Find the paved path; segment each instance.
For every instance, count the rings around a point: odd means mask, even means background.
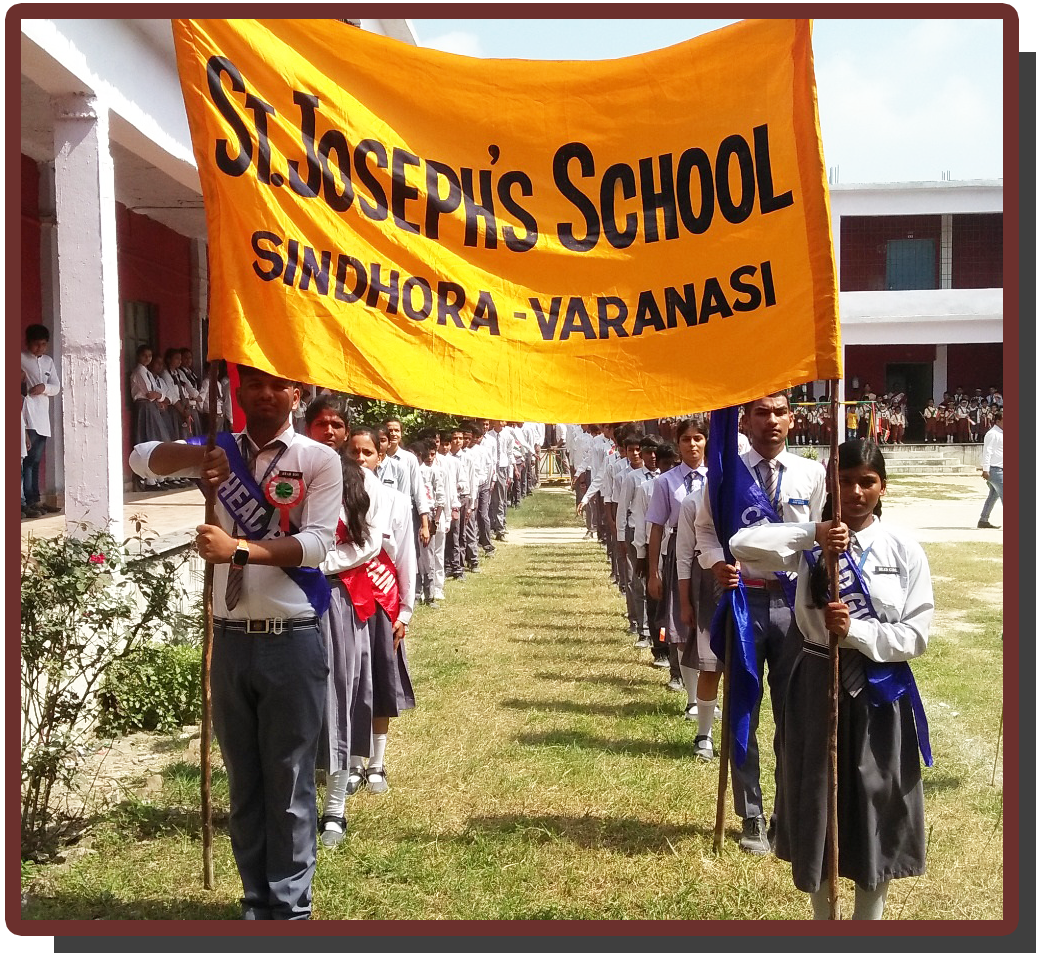
[[[976,525],[986,494],[986,483],[979,477],[945,475],[912,477],[896,483],[893,495],[886,493],[883,504],[886,519],[910,531],[921,542],[981,541],[1001,544],[1003,530],[978,529]],[[203,496],[193,487],[155,495],[138,493],[125,495],[124,513],[127,536],[133,535],[134,526],[130,519],[136,514],[145,515],[147,526],[158,534],[156,548],[168,548],[179,542],[186,543],[195,527],[203,521]],[[574,543],[582,540],[585,528],[578,527],[526,528],[508,532],[508,542],[521,544],[545,544]],[[60,514],[21,522],[22,539],[29,533],[39,537],[50,537],[65,529],[65,516]],[[567,487],[543,486],[540,490],[553,492],[572,498],[574,493]],[[999,502],[990,517],[993,524],[1003,525],[1003,506]],[[930,497],[929,492],[935,485],[944,497]],[[909,495],[899,493],[908,485]]]

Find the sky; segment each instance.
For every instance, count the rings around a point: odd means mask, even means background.
[[[837,169],[839,183],[941,180],[945,170],[953,180],[1002,178],[1002,21],[946,18],[934,20],[815,20],[813,28],[813,48],[826,167]],[[596,19],[592,20],[412,20],[417,44],[474,57],[567,60],[618,58],[668,46],[736,22],[731,20]],[[960,5],[939,7],[953,14]]]

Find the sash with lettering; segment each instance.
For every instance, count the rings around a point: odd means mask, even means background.
[[[378,604],[393,624],[398,618],[400,606],[396,567],[382,547],[378,555],[362,565],[336,574],[345,587],[357,616],[364,623],[375,613]],[[337,543],[348,542],[349,533],[343,520],[339,519],[336,531]]]
[[[905,694],[909,695],[913,712],[919,747],[926,766],[931,767],[933,763],[926,715],[913,674],[908,662],[878,663],[864,656],[868,695],[873,706],[878,707],[893,703]],[[848,605],[851,618],[880,621],[861,572],[847,549],[839,558],[839,598]],[[810,571],[815,566],[822,552],[818,545],[804,553]]]
[[[227,454],[230,476],[217,488],[217,498],[235,521],[247,540],[263,540],[268,533],[275,506],[269,503],[244,460],[235,437],[227,432],[219,432],[214,441]],[[319,618],[329,607],[331,593],[326,579],[317,568],[301,566],[281,569],[304,593]],[[188,443],[205,447],[207,437],[188,438]],[[297,533],[297,526],[290,524],[289,535]],[[206,494],[201,482],[197,483]]]
[[[729,564],[734,564],[735,560],[728,546],[729,540],[738,530],[767,521],[779,523],[780,519],[738,453],[738,407],[730,407],[712,412],[707,455],[708,468],[707,493],[719,543]],[[711,624],[711,648],[721,660],[725,657],[725,640],[730,622],[735,631],[730,676],[730,721],[736,764],[742,764],[746,757],[751,715],[761,695],[761,674],[758,669],[754,637],[745,588],[741,575],[738,589],[723,591]],[[794,575],[788,572],[777,572],[786,599],[793,610],[795,590]]]

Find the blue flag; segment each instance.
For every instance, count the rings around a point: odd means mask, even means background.
[[[719,659],[725,660],[726,633],[731,632],[733,637],[729,695],[729,718],[736,764],[742,764],[746,756],[751,714],[760,697],[761,675],[757,663],[752,625],[750,620],[746,592],[741,582],[737,589],[723,591],[711,625],[711,647]],[[728,545],[731,536],[742,527],[741,514],[750,504],[749,491],[744,498],[740,489],[749,489],[754,481],[738,454],[738,407],[730,407],[712,412],[706,459],[708,467],[707,496],[718,540],[729,564],[736,563]]]

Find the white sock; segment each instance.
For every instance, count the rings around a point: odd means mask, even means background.
[[[679,666],[682,678],[687,694],[688,703],[692,704],[697,702],[697,698],[696,694],[699,671],[680,664]]]
[[[889,880],[879,883],[874,889],[863,889],[857,884],[855,888],[855,902],[852,920],[882,920],[885,902],[889,885]]]
[[[356,755],[350,755],[350,767],[355,768],[365,768],[366,759],[362,756]]]
[[[714,717],[714,712],[717,705],[717,699],[708,701],[696,699],[698,718],[698,736],[711,735],[713,727]]]
[[[830,920],[829,888],[825,883],[815,892],[809,894],[814,920]]]
[[[369,767],[377,769],[383,768],[385,751],[387,738],[387,733],[381,734],[374,733],[372,737],[373,747],[369,761]]]
[[[330,816],[339,817],[344,816],[346,790],[348,781],[348,770],[338,770],[327,774],[327,787],[324,805],[323,818]]]

